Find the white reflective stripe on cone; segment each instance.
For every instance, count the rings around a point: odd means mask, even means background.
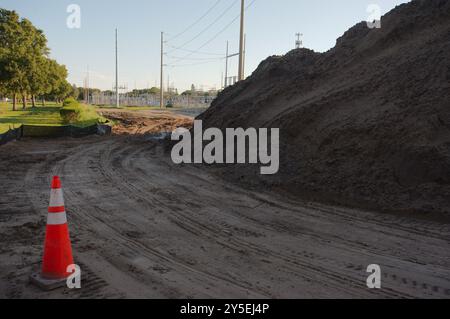
[[[49,206],[52,207],[59,207],[64,206],[64,202],[62,189],[52,189],[51,191],[50,198],[50,202]]]
[[[67,219],[66,214],[65,212],[61,213],[50,213],[48,214],[47,225],[63,225],[67,223]]]

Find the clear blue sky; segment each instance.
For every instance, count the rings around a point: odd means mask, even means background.
[[[215,5],[218,0],[130,0],[124,1],[106,0],[0,0],[0,7],[17,11],[20,15],[29,19],[47,35],[52,57],[68,67],[70,82],[82,86],[88,64],[91,71],[90,86],[110,90],[114,81],[114,29],[119,27],[120,57],[120,83],[128,85],[129,89],[154,86],[159,77],[160,45],[160,31],[166,31],[169,38],[181,32],[203,15],[207,10]],[[329,0],[256,0],[246,13],[247,54],[246,59],[246,75],[250,74],[262,60],[271,55],[282,55],[295,47],[295,32],[303,33],[304,46],[320,52],[326,51],[335,45],[336,38],[356,23],[367,19],[366,7],[375,2],[381,7],[383,13],[408,0],[347,0],[343,1]],[[225,55],[226,41],[230,40],[230,50],[234,53],[238,48],[239,21],[237,20],[220,35],[215,36],[239,14],[239,0],[221,0],[207,16],[192,28],[168,44],[176,47],[182,45],[204,30],[200,36],[184,47],[189,50],[195,50],[211,39],[210,43],[203,48],[203,52]],[[225,68],[224,60],[195,60],[206,58],[213,58],[217,56],[193,54],[188,60],[176,62],[173,58],[167,62],[183,66],[167,68],[165,79],[170,75],[170,82],[180,90],[188,89],[192,83],[205,88],[221,86],[221,75]],[[69,4],[78,4],[81,8],[81,29],[68,29],[65,21],[69,15],[66,11]],[[235,58],[230,63],[230,75],[237,75],[237,62]],[[185,57],[188,51],[173,51],[170,56]],[[189,64],[209,62],[198,66]],[[253,0],[245,0],[248,4]]]

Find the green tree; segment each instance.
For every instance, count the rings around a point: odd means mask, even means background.
[[[76,100],[80,99],[79,98],[80,93],[80,89],[74,84],[72,86],[72,90],[70,96],[72,97]]]
[[[4,9],[0,9],[0,43],[2,44],[0,47],[0,84],[8,94],[10,94],[13,98],[13,109],[16,109],[17,97],[18,93],[23,89],[22,83],[25,81],[26,75],[26,70],[21,66],[25,63],[24,58],[26,51],[26,45],[20,41],[23,37],[23,32],[19,17],[14,11],[9,11]]]
[[[56,91],[54,92],[57,103],[58,103],[62,104],[64,100],[65,99],[71,95],[72,90],[72,86],[64,79],[65,80],[60,81]]]
[[[51,72],[50,65],[50,60],[44,57],[40,57],[33,60],[32,70],[28,74],[28,78],[32,102],[32,106],[35,107],[36,105],[36,98],[48,94],[51,90],[51,80],[53,76]],[[43,98],[43,105],[45,105],[45,101]]]
[[[33,106],[35,108],[35,103],[36,95],[45,93],[48,89],[48,85],[46,79],[53,74],[48,74],[47,61],[49,52],[49,48],[47,46],[47,40],[43,32],[34,27],[30,21],[26,19],[22,19],[20,22],[23,33],[23,37],[20,39],[27,49],[23,57],[23,62],[22,66],[25,70],[27,76],[23,84],[22,92],[23,100],[23,108],[25,109],[26,105],[26,101],[28,93],[31,94]]]
[[[13,109],[16,110],[17,98],[21,94],[24,108],[26,108],[28,96],[31,96],[33,108],[35,106],[37,97],[42,97],[45,105],[45,98],[51,96],[57,100],[61,101],[75,91],[66,79],[68,74],[66,67],[58,64],[56,61],[49,59],[49,49],[47,46],[47,40],[43,32],[34,27],[32,23],[26,19],[21,19],[16,12],[0,9],[0,86],[5,93],[13,97]]]
[[[68,83],[66,79],[68,75],[68,71],[64,65],[60,65],[54,60],[48,60],[49,66],[48,72],[50,73],[49,80],[49,88],[46,94],[42,96],[45,99],[50,99],[54,100],[58,103],[62,103],[64,99],[70,96],[73,91],[73,87]]]
[[[149,91],[148,93],[151,94],[156,94],[154,95],[159,94],[160,94],[160,88],[154,87],[152,87]]]

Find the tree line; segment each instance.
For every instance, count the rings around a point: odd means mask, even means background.
[[[15,110],[19,97],[22,101],[22,108],[26,109],[28,99],[31,99],[32,106],[36,107],[36,100],[40,98],[44,106],[46,100],[51,100],[59,102],[73,94],[73,88],[67,81],[68,72],[66,67],[57,63],[57,62],[49,57],[50,51],[47,45],[47,40],[42,30],[37,29],[30,21],[24,18],[22,20],[15,11],[10,11],[0,8],[0,96],[7,96],[12,98],[13,106],[13,110]]]

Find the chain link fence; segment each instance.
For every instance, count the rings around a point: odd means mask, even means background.
[[[198,96],[178,95],[176,96],[166,96],[164,99],[166,107],[168,105],[179,108],[204,108],[209,107],[212,102],[217,96]],[[150,94],[136,95],[120,94],[120,105],[122,106],[133,107],[160,106],[160,99],[159,95]],[[96,93],[92,95],[92,104],[102,106],[115,105],[116,101],[116,96],[103,93]]]

